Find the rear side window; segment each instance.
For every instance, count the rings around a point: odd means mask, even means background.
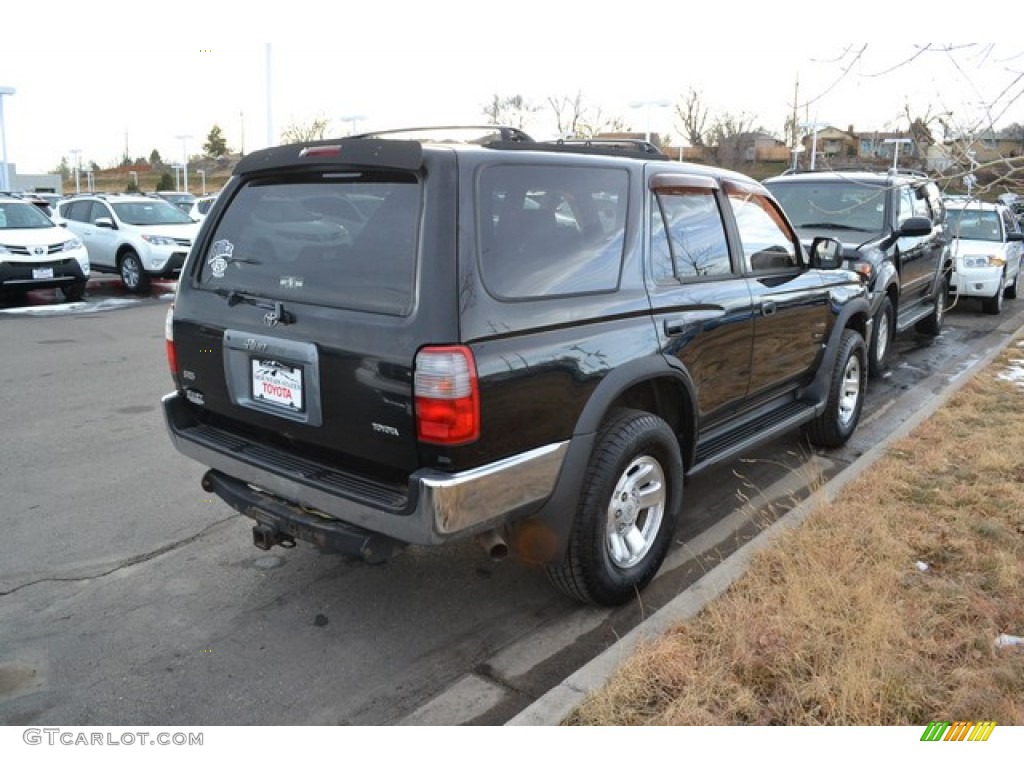
[[[746,270],[757,273],[770,272],[800,267],[802,263],[801,252],[798,242],[780,212],[765,195],[737,184],[726,184],[742,245]]]
[[[569,166],[498,165],[485,168],[478,179],[478,227],[481,276],[488,291],[499,298],[514,300],[611,291],[618,287],[623,252],[627,204],[628,174],[625,170]]]
[[[200,287],[212,290],[232,291],[284,301],[295,301],[402,316],[411,312],[422,191],[416,177],[406,173],[357,173],[329,174],[248,183],[231,199],[203,253],[199,274]]]
[[[731,275],[731,264],[726,235],[717,201],[711,189],[672,188],[659,190],[654,196],[651,211],[652,262],[655,278],[658,282]]]

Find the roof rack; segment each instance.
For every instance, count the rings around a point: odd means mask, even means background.
[[[622,150],[628,152],[639,152],[645,155],[651,155],[668,159],[657,146],[650,142],[642,139],[620,138],[565,138],[556,140],[554,144],[572,147],[598,148]]]
[[[898,168],[889,168],[887,171],[888,175],[904,175],[922,178],[929,178],[928,174],[918,169],[906,168],[896,167]]]
[[[402,129],[392,129],[365,133],[347,137],[357,139],[387,138],[413,140],[426,140],[438,142],[465,143],[486,145],[495,141],[504,142],[533,142],[533,138],[520,129],[507,126],[493,125],[469,125],[467,126],[450,126],[418,127]],[[460,138],[457,133],[481,134],[468,139]]]

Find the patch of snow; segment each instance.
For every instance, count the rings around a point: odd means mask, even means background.
[[[1024,637],[1006,634],[1000,634],[995,641],[995,646],[1000,647],[1019,646],[1024,645]]]
[[[1015,384],[1024,390],[1024,360],[1018,359],[1010,360],[1007,368],[1004,372],[997,374],[996,378],[1003,381],[1008,381]]]
[[[924,572],[929,569],[929,565],[922,561],[918,561],[914,564],[918,571]]]

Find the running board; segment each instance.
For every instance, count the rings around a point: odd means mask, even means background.
[[[934,313],[935,307],[934,302],[929,302],[918,306],[905,315],[898,318],[896,330],[899,333],[905,331],[912,327],[918,322]]]
[[[695,474],[715,464],[738,456],[765,442],[766,438],[784,434],[813,419],[815,415],[815,404],[804,401],[792,400],[780,407],[757,416],[725,430],[712,433],[698,443],[695,462],[687,474]]]

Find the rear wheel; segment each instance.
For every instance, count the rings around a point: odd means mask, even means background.
[[[834,448],[843,445],[853,433],[859,420],[866,388],[865,345],[861,335],[852,329],[844,329],[834,367],[826,407],[823,413],[805,427],[805,434],[812,443],[821,447]]]
[[[683,468],[678,441],[668,423],[653,414],[634,410],[617,411],[602,428],[588,467],[565,559],[561,563],[548,567],[548,575],[554,585],[573,598],[586,602],[609,606],[621,604],[634,597],[653,579],[669,548],[681,505]]]
[[[887,362],[895,325],[894,320],[894,309],[891,301],[887,296],[879,308],[874,321],[874,329],[868,352],[869,373],[873,377],[879,377],[888,367]]]
[[[119,266],[120,277],[126,289],[132,293],[144,293],[148,291],[150,286],[150,278],[145,272],[140,259],[136,252],[132,250],[128,250],[122,255]]]

